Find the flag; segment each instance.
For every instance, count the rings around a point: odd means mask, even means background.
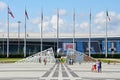
[[[25,18],[26,16],[28,20],[29,19],[26,9],[25,10]]]
[[[110,21],[110,17],[109,16],[108,11],[106,11],[106,15],[109,21]]]
[[[13,16],[12,12],[8,6],[8,14],[10,14],[12,18],[14,18],[14,14]]]

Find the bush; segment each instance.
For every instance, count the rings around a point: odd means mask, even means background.
[[[105,54],[91,54],[91,57],[96,58],[105,58]],[[107,54],[107,58],[120,58],[120,54]]]
[[[24,56],[24,54],[22,53],[19,54],[15,53],[11,53],[13,54],[9,54],[9,58],[23,58]],[[7,54],[0,54],[0,58],[6,58],[7,56]],[[26,58],[27,57],[32,55],[26,54]]]
[[[8,55],[5,54],[0,54],[0,58],[4,58]]]
[[[9,57],[12,58],[23,58],[25,56],[22,54],[10,54]]]
[[[91,57],[96,58],[105,58],[105,54],[91,54]]]

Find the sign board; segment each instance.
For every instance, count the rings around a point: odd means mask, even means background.
[[[73,49],[73,46],[76,51],[76,44],[74,43],[63,43],[63,49],[65,50],[69,49]]]

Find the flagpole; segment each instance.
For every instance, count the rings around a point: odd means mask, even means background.
[[[19,50],[20,44],[19,40],[20,36],[20,25],[21,21],[18,21],[18,53],[19,55]]]
[[[73,50],[75,50],[75,44],[74,46],[75,40],[75,10],[74,8],[73,17]]]
[[[24,57],[26,57],[26,14],[25,16],[25,32],[24,43]]]
[[[7,59],[9,56],[9,13],[7,11],[7,21],[8,25],[7,38]],[[8,8],[9,8],[9,7],[8,6]]]
[[[90,20],[89,33],[89,58],[91,55],[91,8],[90,10]]]
[[[42,45],[43,33],[43,10],[41,10],[41,52],[42,54],[43,45]]]
[[[9,57],[9,13],[13,19],[14,17],[14,15],[13,15],[11,10],[9,9],[9,5],[8,7],[7,18],[8,22],[7,20],[8,27],[7,36],[7,57]]]
[[[57,9],[57,51],[59,47],[59,9]],[[57,55],[58,57],[58,52]]]
[[[107,31],[108,23],[107,19],[108,15],[106,15],[106,25],[105,32],[106,30],[105,37],[105,56],[107,59],[107,52],[108,54],[107,49],[108,49],[107,46]],[[107,14],[108,14],[108,13],[107,12]]]
[[[4,54],[4,33],[3,35],[3,56]]]

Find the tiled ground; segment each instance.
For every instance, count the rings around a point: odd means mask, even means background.
[[[50,63],[46,65],[42,64],[34,63],[15,63],[13,64],[0,64],[0,80],[120,80],[120,64],[112,65],[114,64],[107,65],[109,64],[102,63],[102,73],[92,72],[91,71],[91,65],[94,63],[84,63],[80,64],[76,63],[72,65],[64,64],[56,64]]]

